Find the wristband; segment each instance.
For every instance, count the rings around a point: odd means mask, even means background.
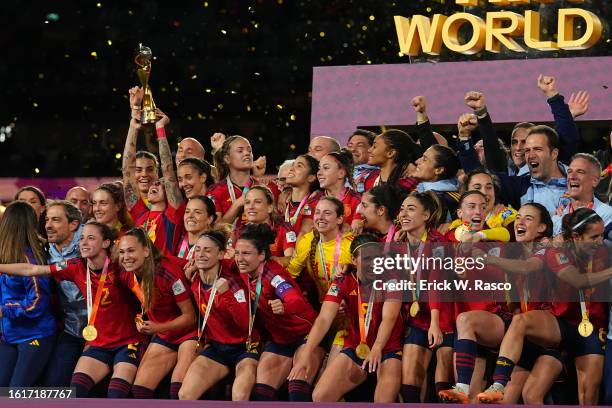
[[[158,127],[160,128],[156,128],[156,131],[157,139],[161,139],[166,138],[166,134],[165,129],[164,127]]]
[[[474,112],[479,119],[481,119],[485,117],[488,113],[487,107],[485,106],[483,106],[483,107],[474,111]]]

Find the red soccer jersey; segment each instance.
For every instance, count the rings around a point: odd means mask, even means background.
[[[419,301],[419,311],[415,317],[410,316],[410,309],[412,302],[405,303],[403,316],[407,324],[423,330],[428,331],[431,323],[431,310],[435,309],[439,311],[439,327],[443,333],[449,333],[454,331],[454,303],[449,301],[448,297],[443,295],[437,291],[432,291],[423,295],[419,290],[419,299],[425,297],[427,301]],[[449,243],[442,234],[435,230],[432,230],[427,232],[422,253],[423,257],[443,258],[446,256],[452,256]],[[434,267],[429,270],[421,268],[421,270],[414,273],[412,278],[415,283],[422,279],[429,281],[436,281],[440,282],[448,278],[445,272]],[[417,257],[419,250],[412,251],[410,256]]]
[[[316,312],[304,297],[297,285],[286,270],[279,264],[273,261],[267,261],[262,272],[261,289],[256,312],[256,322],[263,335],[264,330],[273,342],[280,344],[290,344],[304,338],[309,332],[316,318]],[[284,307],[284,314],[274,314],[268,301],[280,299]],[[248,279],[251,299],[255,300],[258,277],[254,279]],[[243,286],[247,277],[241,276]]]
[[[368,191],[374,187],[384,183],[379,180],[380,170],[373,169],[369,172],[365,172],[360,175],[355,181],[355,183],[359,192],[363,193]],[[403,177],[398,180],[397,185],[405,188],[411,191],[415,189],[420,181],[413,177]]]
[[[145,336],[137,332],[134,320],[137,312],[139,303],[132,291],[135,281],[125,273],[119,272],[120,268],[116,263],[109,263],[107,275],[94,324],[98,334],[97,338],[87,344],[95,347],[112,348],[143,341]],[[87,294],[87,272],[86,259],[76,258],[50,266],[52,275],[59,281],[66,280],[74,282],[85,298]],[[94,302],[102,271],[91,271],[91,292]]]
[[[150,310],[146,311],[148,319],[156,323],[165,323],[173,320],[182,314],[180,309],[177,303],[192,299],[191,294],[190,286],[185,277],[182,268],[183,262],[174,257],[172,258],[163,258],[160,265],[155,272],[154,281],[154,300],[151,306]],[[174,344],[178,344],[196,336],[196,329],[193,325],[180,330],[167,331],[156,334],[160,339]]]
[[[344,339],[344,347],[356,348],[360,343],[359,310],[367,310],[372,284],[365,285],[361,285],[362,290],[363,288],[361,303],[359,302],[358,289],[359,284],[354,274],[350,273],[336,278],[330,287],[323,300],[333,302],[340,304],[344,300],[346,304],[348,326],[348,334]],[[376,339],[380,325],[382,322],[382,312],[385,299],[401,302],[401,292],[387,292],[385,293],[379,292],[384,298],[377,298],[373,300],[373,308],[371,320],[366,339],[367,346],[372,347]],[[401,339],[402,333],[402,319],[398,316],[388,340],[382,350],[383,354],[389,352],[395,352],[402,349]]]
[[[275,241],[270,246],[271,255],[277,257],[284,257],[284,250],[291,248],[295,248],[297,236],[290,224],[285,222],[281,222],[279,223],[274,223],[270,225],[275,234]],[[242,229],[236,229],[233,240],[234,246],[237,241]],[[243,227],[249,224],[246,224],[241,227]]]
[[[350,225],[355,220],[361,220],[361,216],[357,213],[357,209],[360,204],[361,200],[361,195],[350,188],[346,188],[342,195],[341,200],[344,205],[344,223]]]
[[[222,263],[220,276],[228,280],[229,290],[222,294],[217,293],[205,328],[204,336],[207,342],[212,341],[224,344],[243,344],[248,340],[249,318],[248,297],[238,275],[232,275],[230,271],[233,260],[224,260]],[[204,284],[198,276],[191,285],[199,311],[199,330],[207,309],[212,287]],[[253,342],[259,339],[258,333],[254,331],[251,338]]]
[[[290,194],[286,204],[285,217],[285,222],[288,222],[292,226],[297,235],[301,230],[302,222],[307,219],[313,220],[314,213],[319,200],[323,193],[319,191],[309,194],[304,204],[300,207],[301,202],[295,202],[291,201]],[[297,212],[299,208],[299,214]]]
[[[141,198],[130,211],[130,215],[135,222],[136,226],[143,227],[154,244],[165,255],[173,255],[177,252],[180,241],[185,232],[184,227],[183,219],[186,206],[186,200],[181,204],[179,208],[174,208],[168,203],[166,209],[162,212],[149,210]]]
[[[548,269],[556,275],[561,271],[570,265],[574,265],[579,269],[580,273],[587,273],[588,267],[588,263],[581,259],[578,259],[572,252],[559,248],[550,247],[543,252],[536,253],[544,262]],[[576,326],[582,321],[580,306],[580,302],[558,301],[553,301],[551,310],[554,315],[563,318],[571,324]],[[604,328],[607,324],[607,313],[606,304],[601,302],[588,302],[588,307],[589,319],[596,329]],[[552,285],[554,289],[555,298],[564,299],[570,299],[577,298],[578,289],[573,287],[568,283],[557,277]],[[598,272],[606,267],[601,261],[608,258],[604,248],[602,248],[602,253],[598,253],[592,257],[594,258],[592,272]],[[588,289],[584,289],[584,293],[588,293]]]

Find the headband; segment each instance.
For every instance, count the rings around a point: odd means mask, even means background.
[[[593,218],[597,216],[598,216],[598,214],[594,212],[588,216],[577,224],[572,228],[572,231],[576,231],[578,229],[588,221]]]

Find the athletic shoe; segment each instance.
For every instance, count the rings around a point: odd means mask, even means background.
[[[504,397],[504,391],[505,387],[498,383],[493,383],[488,389],[483,392],[478,394],[477,399],[479,403],[486,404],[496,404],[501,403]]]
[[[448,390],[443,390],[438,393],[439,397],[445,402],[449,403],[466,404],[470,403],[468,395],[459,387],[453,385],[453,388]]]

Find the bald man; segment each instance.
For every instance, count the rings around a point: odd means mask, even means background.
[[[181,140],[179,144],[175,159],[177,167],[179,163],[186,158],[192,157],[197,158],[201,160],[205,160],[205,150],[201,143],[193,138],[189,137]]]
[[[83,223],[90,219],[92,215],[91,212],[92,208],[89,190],[82,186],[75,186],[68,191],[66,195],[65,199],[75,205],[81,212]]]
[[[308,154],[315,158],[319,160],[324,156],[329,153],[340,150],[340,146],[337,140],[331,137],[325,136],[317,136],[311,140],[309,146],[308,150]]]

